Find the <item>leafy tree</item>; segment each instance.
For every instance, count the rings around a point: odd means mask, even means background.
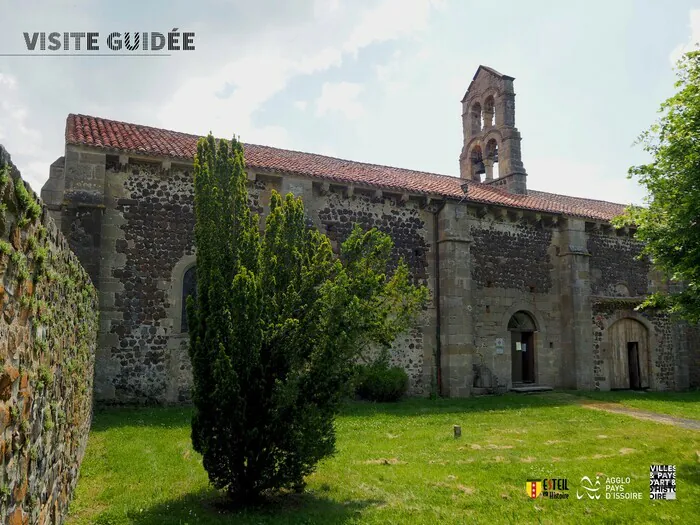
[[[637,228],[635,237],[645,243],[644,254],[650,256],[657,267],[684,285],[679,291],[670,294],[654,293],[641,305],[664,308],[679,313],[692,322],[700,321],[700,51],[694,51],[684,55],[677,65],[677,93],[661,104],[659,121],[640,136],[639,141],[652,156],[651,163],[629,168],[630,177],[636,177],[648,191],[646,207],[629,207],[624,214],[613,221],[616,226],[633,225]]]
[[[402,260],[391,277],[386,272],[392,248],[392,239],[376,230],[364,231],[356,226],[336,257],[327,238],[307,224],[301,199],[272,192],[270,212],[261,235],[257,218],[248,209],[242,145],[237,140],[216,142],[211,135],[198,142],[194,171],[197,261],[197,296],[188,298],[187,310],[190,332],[190,354],[193,370],[193,402],[192,439],[195,450],[201,453],[211,483],[236,500],[247,501],[271,489],[289,488],[300,490],[320,459],[333,453],[335,444],[334,420],[348,387],[359,350],[371,342],[389,346],[398,334],[408,328],[427,299],[427,288],[411,285],[408,270]]]

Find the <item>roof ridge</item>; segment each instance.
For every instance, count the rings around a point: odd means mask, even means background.
[[[457,176],[419,170],[386,164],[381,164],[355,160],[312,152],[253,143],[241,142],[245,146],[250,146],[272,150],[282,151],[325,158],[353,164],[373,167],[394,169],[422,175],[428,175],[447,178],[452,180],[461,178]],[[171,129],[152,126],[94,116],[78,113],[70,113],[67,118],[67,126],[70,121],[71,117],[78,117],[117,124],[132,126],[139,128],[144,128],[161,132],[175,133],[179,135],[194,138],[202,138],[208,136],[177,131]],[[218,141],[222,137],[216,137]],[[474,181],[469,181],[474,183],[481,184]]]
[[[477,203],[481,203],[563,214],[600,220],[609,220],[620,212],[623,205],[606,201],[530,190],[527,195],[511,194],[503,187],[465,179],[455,176],[347,159],[314,153],[243,142],[247,166],[256,169],[358,185],[426,195],[435,195],[450,199],[464,199],[464,183],[469,185],[467,200]],[[203,135],[182,132],[151,126],[75,113],[70,113],[66,119],[65,140],[66,145],[75,145],[108,150],[116,150],[136,154],[191,161],[196,155],[196,143]]]
[[[601,199],[597,199],[586,197],[582,197],[551,192],[543,191],[542,190],[528,189],[528,192],[532,192],[560,197],[569,198],[580,200],[584,200],[603,203],[607,204],[611,204],[621,206],[629,206],[629,204],[620,203]]]
[[[80,113],[69,113],[66,119],[67,126],[70,121],[71,117],[79,117],[87,119],[93,119],[97,121],[109,122],[111,123],[139,127],[162,132],[175,133],[177,134],[195,138],[201,138],[202,135],[193,134],[160,127],[153,126],[131,122],[117,120]]]

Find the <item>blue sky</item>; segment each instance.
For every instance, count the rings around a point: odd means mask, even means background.
[[[65,117],[73,112],[203,134],[211,130],[218,136],[238,135],[245,141],[457,176],[462,141],[460,100],[480,63],[516,78],[516,124],[522,135],[523,160],[531,189],[623,202],[642,203],[643,189],[626,177],[628,166],[647,160],[641,148],[632,143],[657,117],[658,105],[674,91],[673,59],[700,39],[700,1],[505,1],[427,0],[163,1],[0,1],[0,53],[25,53],[23,31],[99,31],[103,39],[112,31],[195,31],[195,51],[164,57],[0,57],[0,139],[36,192],[48,177],[48,165],[63,153]]]

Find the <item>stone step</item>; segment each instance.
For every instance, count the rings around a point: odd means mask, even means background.
[[[554,389],[548,386],[541,386],[534,385],[530,386],[526,386],[512,387],[511,390],[512,392],[521,393],[527,393],[540,392],[553,391]]]

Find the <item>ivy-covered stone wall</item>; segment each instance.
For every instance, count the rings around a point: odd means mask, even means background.
[[[12,525],[62,523],[76,483],[91,423],[94,362],[98,328],[98,298],[93,284],[41,202],[23,181],[6,151],[0,145],[0,359],[0,522]]]

